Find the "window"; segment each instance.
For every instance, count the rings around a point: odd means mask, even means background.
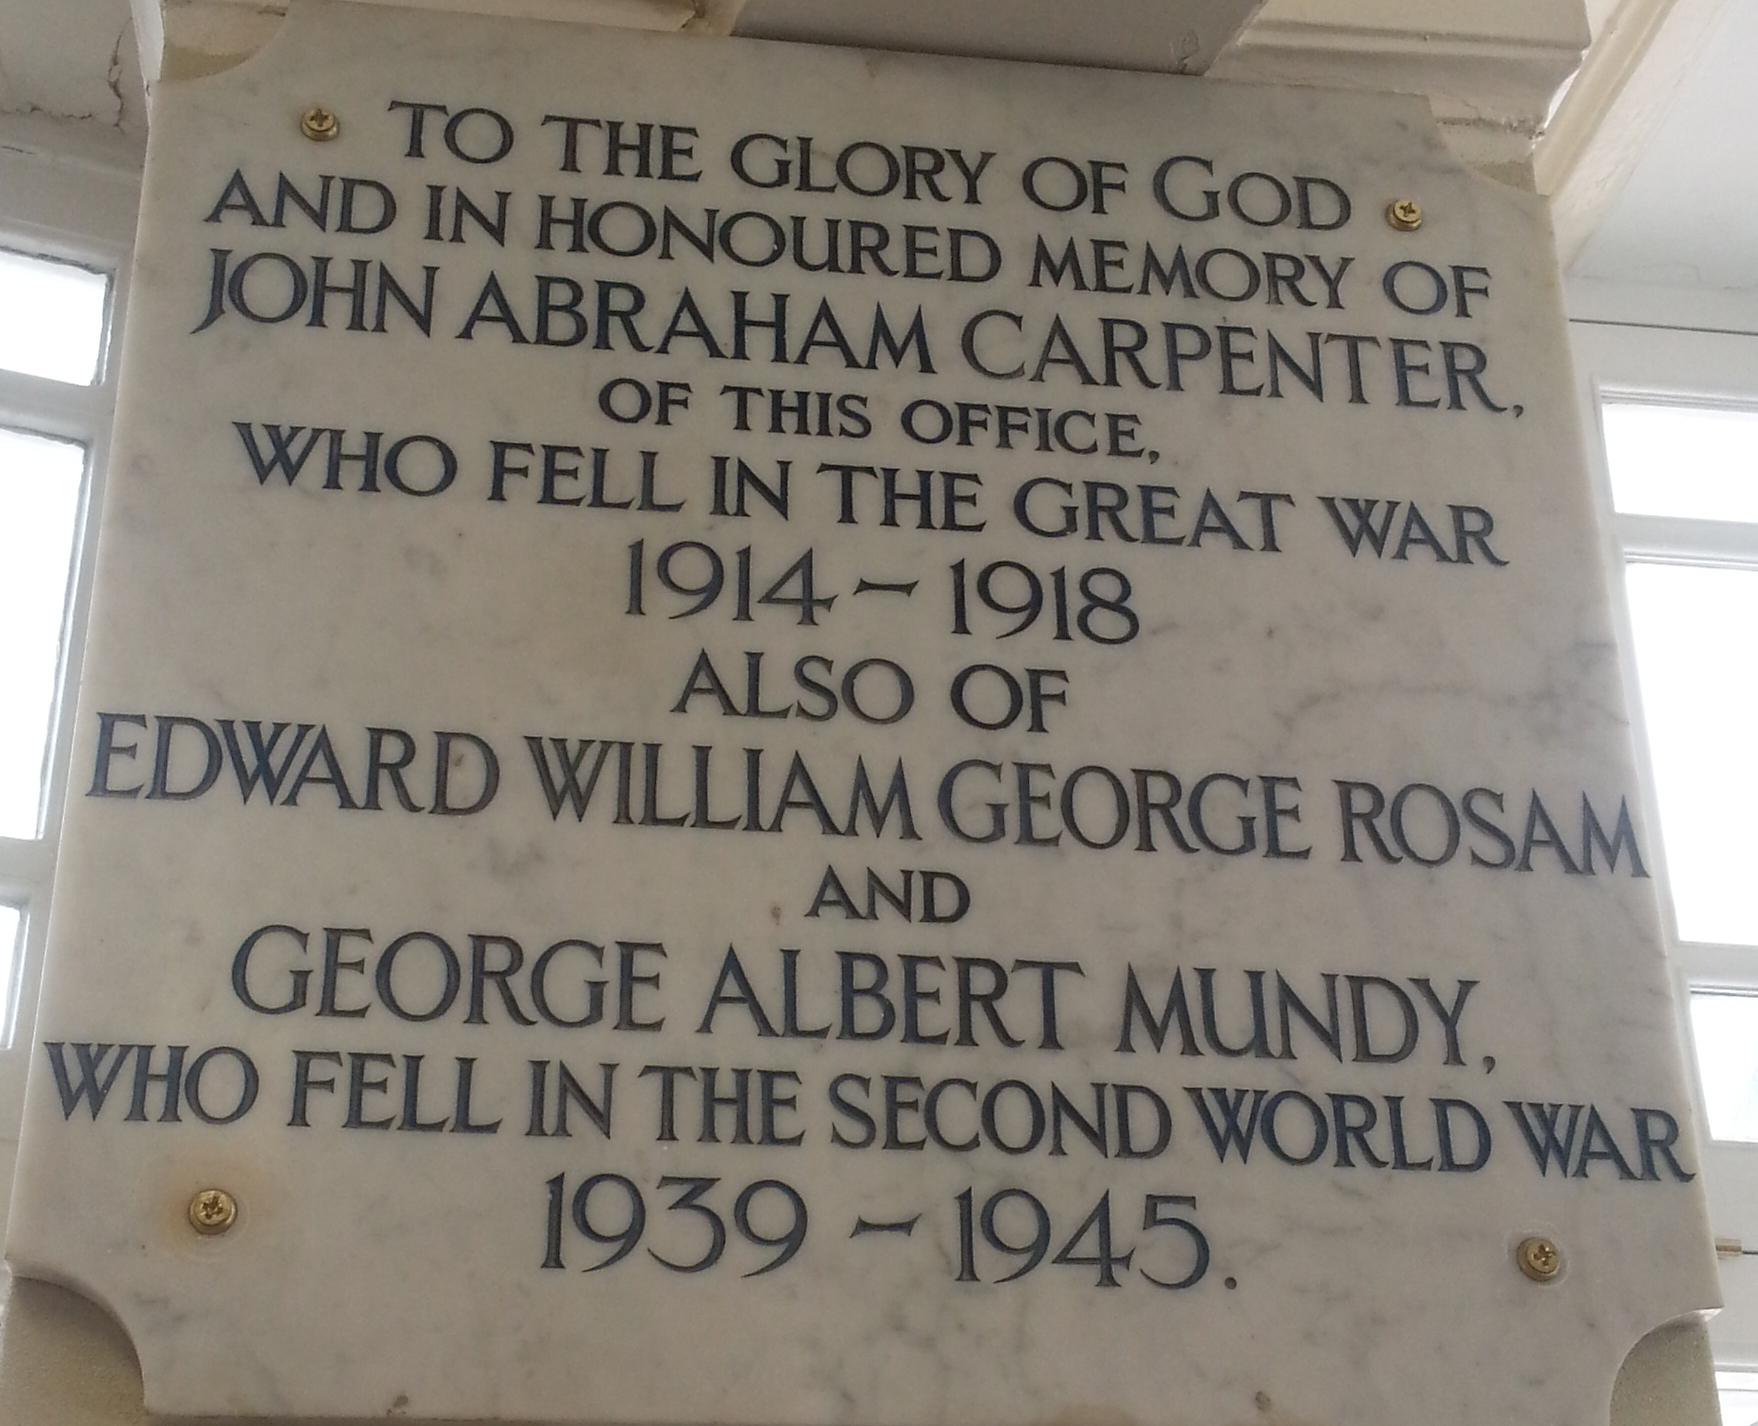
[[[86,386],[99,382],[106,341],[110,279],[106,272],[39,254],[0,250],[0,362],[0,369]]]
[[[106,159],[86,149],[67,161],[54,151],[52,136],[39,147],[0,146],[0,605],[7,615],[0,625],[0,1175],[9,1181],[28,1063],[41,953],[48,921],[99,503],[114,401],[115,349],[140,186],[137,157],[123,150]]]
[[[12,839],[38,838],[46,808],[46,772],[60,687],[71,569],[88,459],[87,444],[0,426],[0,607],[8,612],[0,642],[6,677],[0,681],[0,835]],[[0,299],[0,326],[6,321],[4,302]]]
[[[1758,704],[1758,411],[1601,392],[1601,422],[1615,528],[1622,548],[1631,651],[1638,682],[1677,945],[1737,947],[1749,951],[1749,977],[1689,968],[1691,1031],[1711,1139],[1758,1142],[1758,898],[1753,895],[1749,869],[1758,862],[1758,827],[1747,811],[1758,798],[1758,740],[1751,735]],[[1743,1053],[1742,1034],[1755,1053]]]
[[[1758,793],[1758,742],[1750,736],[1758,692],[1758,646],[1741,639],[1742,631],[1758,635],[1758,526],[1752,526],[1754,564],[1709,563],[1681,531],[1672,550],[1657,554],[1626,546],[1625,587],[1678,937],[1682,942],[1758,945],[1758,905],[1746,873],[1758,851],[1758,828],[1744,811]],[[1616,498],[1619,453],[1610,418],[1619,407],[1607,405],[1607,438]],[[1754,420],[1751,484],[1758,495],[1758,420]]]
[[[0,649],[0,838],[11,844],[0,858],[0,1029],[11,1031],[23,928],[43,889],[39,870],[46,862],[42,842],[48,799],[48,777],[64,672],[71,578],[88,458],[87,444],[0,426],[0,607],[8,611]],[[10,293],[0,288],[0,327],[11,321]]]
[[[1646,822],[1693,1079],[1699,1155],[1727,1306],[1710,1324],[1725,1426],[1758,1426],[1758,823],[1749,810],[1758,804],[1758,333],[1576,317],[1573,333],[1587,415],[1602,441],[1591,440],[1619,583],[1626,676],[1638,738],[1647,750]]]
[[[1709,1129],[1713,1140],[1758,1143],[1758,995],[1692,990],[1689,1005]]]
[[[1715,1375],[1723,1426],[1758,1426],[1758,1373],[1727,1371],[1718,1371]]]
[[[49,253],[21,250],[30,235],[18,234],[12,247],[0,247],[0,606],[7,614],[0,640],[0,904],[0,1037],[9,1042],[15,1019],[22,942],[46,909],[59,814],[53,787],[64,705],[71,702],[71,617],[93,448],[109,423],[111,401],[103,370],[112,284],[108,272]]]

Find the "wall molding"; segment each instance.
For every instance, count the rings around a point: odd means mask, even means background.
[[[1208,73],[1220,78],[1420,94],[1428,98],[1447,143],[1466,163],[1519,182],[1557,94],[1579,67],[1588,43],[1585,15],[1572,3],[1551,5],[1550,25],[1520,33],[1471,24],[1471,6],[1408,5],[1409,23],[1330,23],[1289,14],[1273,3],[1232,42]]]
[[[232,68],[259,50],[278,29],[290,0],[132,0],[143,73],[150,92],[160,77],[191,78]],[[426,11],[479,14],[494,18],[589,24],[670,33],[728,34],[743,0],[357,0],[361,3],[390,4]]]
[[[1581,250],[1623,188],[1711,32],[1734,0],[1621,0],[1594,44],[1535,151],[1534,168],[1538,190],[1550,196],[1560,262],[1566,267]]]

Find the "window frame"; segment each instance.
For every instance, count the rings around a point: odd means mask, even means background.
[[[1681,1046],[1689,1047],[1685,1068],[1712,1228],[1718,1239],[1739,1239],[1749,1256],[1722,1255],[1720,1277],[1727,1306],[1709,1324],[1717,1368],[1741,1372],[1758,1369],[1758,1184],[1758,1143],[1711,1139],[1689,1010],[1692,990],[1758,994],[1758,946],[1681,941],[1658,809],[1646,718],[1633,654],[1634,640],[1625,583],[1625,562],[1632,560],[1758,570],[1758,525],[1619,514],[1615,512],[1601,411],[1604,402],[1630,401],[1758,412],[1758,331],[1645,320],[1620,320],[1614,316],[1570,316],[1570,329],[1587,458],[1598,510],[1620,665],[1636,748],[1646,848],[1655,880]]]
[[[129,144],[95,155],[85,137],[37,124],[0,148],[0,247],[102,270],[109,275],[108,320],[97,381],[85,386],[0,370],[0,425],[82,443],[86,449],[51,720],[43,801],[36,838],[0,838],[0,898],[24,912],[0,1032],[0,1172],[10,1181],[24,1096],[69,776],[70,749],[83,661],[130,278],[130,265],[140,198],[140,151]]]

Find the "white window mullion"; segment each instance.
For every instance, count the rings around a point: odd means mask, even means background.
[[[89,442],[109,425],[114,396],[108,386],[75,386],[25,374],[0,370],[0,424],[36,430],[44,434]]]
[[[55,848],[48,838],[29,840],[0,838],[0,899],[13,900],[27,888],[45,881],[52,872],[55,860]]]
[[[1648,516],[1618,515],[1615,522],[1621,551],[1626,558],[1698,564],[1758,565],[1758,526],[1736,525],[1710,521]],[[1755,463],[1754,478],[1758,482],[1758,463]]]

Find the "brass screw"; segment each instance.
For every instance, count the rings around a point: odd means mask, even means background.
[[[313,141],[324,142],[337,138],[340,131],[339,119],[335,112],[321,105],[307,108],[301,116],[300,129],[304,136]]]
[[[1532,1280],[1538,1282],[1550,1282],[1558,1277],[1562,1269],[1562,1259],[1560,1250],[1556,1243],[1546,1237],[1532,1236],[1521,1241],[1516,1250],[1516,1261],[1522,1273]]]
[[[1414,232],[1422,226],[1423,214],[1420,205],[1415,199],[1401,198],[1391,202],[1386,209],[1386,219],[1391,227],[1400,232]]]
[[[197,1233],[210,1236],[226,1233],[237,1220],[237,1204],[232,1195],[223,1189],[209,1188],[197,1192],[191,1199],[188,1208],[188,1220]]]

